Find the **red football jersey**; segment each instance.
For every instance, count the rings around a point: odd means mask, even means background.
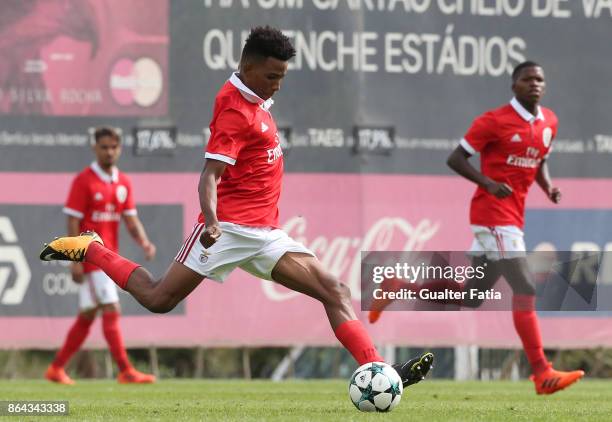
[[[552,141],[557,134],[558,120],[555,114],[547,108],[540,107],[536,117],[527,111],[515,98],[509,104],[488,112],[476,118],[461,143],[462,147],[471,154],[480,153],[481,173],[494,180],[508,184],[514,191],[511,195],[503,199],[499,199],[481,187],[476,190],[471,202],[470,219],[471,224],[484,226],[513,225],[522,228],[524,224],[524,208],[527,191],[535,179],[538,169],[551,150]]]
[[[211,135],[205,151],[205,158],[219,160],[228,164],[217,187],[217,217],[219,221],[257,227],[279,227],[278,201],[280,196],[283,170],[283,154],[277,132],[277,128],[269,109],[273,102],[271,99],[264,101],[243,84],[234,73],[216,96],[213,117],[210,125]],[[204,217],[200,212],[199,221],[204,223]]]
[[[72,184],[69,195],[63,210],[65,214],[80,218],[80,231],[92,230],[97,232],[103,240],[106,247],[118,253],[118,244],[119,226],[122,215],[136,215],[137,213],[132,193],[131,183],[128,177],[114,168],[112,176],[104,172],[98,164],[95,162],[77,175]],[[85,272],[90,272],[98,268],[85,262]]]

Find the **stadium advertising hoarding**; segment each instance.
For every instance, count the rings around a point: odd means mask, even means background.
[[[146,7],[150,2],[140,0],[124,2],[115,0],[103,1],[10,1],[3,2],[0,28],[3,65],[0,71],[0,112],[7,115],[54,116],[74,116],[165,115],[167,111],[167,57],[168,39],[167,0],[155,0],[155,7]]]
[[[29,2],[31,9],[12,1],[14,14],[2,14],[3,54],[0,119],[0,216],[12,230],[2,231],[0,265],[0,329],[3,347],[56,347],[62,339],[55,334],[68,328],[77,300],[46,297],[43,286],[46,269],[37,261],[35,244],[63,231],[64,217],[60,212],[72,176],[91,161],[88,128],[106,123],[123,129],[125,148],[119,167],[133,176],[135,194],[149,232],[157,241],[160,254],[152,270],[158,275],[178,249],[184,234],[190,232],[198,210],[196,189],[214,96],[236,66],[242,41],[253,24],[281,26],[299,50],[272,110],[283,133],[286,175],[281,206],[282,224],[289,233],[315,251],[329,270],[350,284],[359,307],[359,250],[466,250],[471,242],[467,213],[472,186],[454,176],[448,176],[445,160],[475,116],[510,99],[509,73],[513,65],[528,57],[544,64],[550,89],[544,100],[560,117],[560,130],[549,165],[565,195],[561,205],[554,207],[534,188],[526,216],[526,241],[530,250],[545,242],[565,251],[586,243],[603,250],[609,246],[610,183],[612,150],[611,95],[608,88],[612,65],[606,58],[612,18],[609,2],[597,0],[571,1],[535,0],[502,1],[416,0],[378,2],[319,0],[128,0],[75,1],[73,14],[42,13],[40,7],[53,8],[54,1]],[[317,303],[237,271],[224,286],[205,281],[174,314],[157,317],[146,313],[123,294],[125,339],[131,345],[216,345],[337,344]],[[518,346],[508,313],[420,313],[392,312],[371,328],[377,341],[398,344]],[[551,347],[611,345],[612,333],[589,317],[559,314],[542,320],[544,339]],[[30,43],[8,55],[21,24],[55,17],[71,32],[49,35],[44,45]],[[176,127],[176,142],[163,153],[136,154],[134,128]],[[584,334],[578,344],[563,327],[570,321]],[[374,148],[372,130],[385,128]],[[97,331],[90,345],[104,345]],[[154,80],[138,78],[143,67]],[[56,266],[53,274],[67,274],[66,267]],[[128,253],[131,240],[121,242]]]
[[[122,127],[129,147],[134,142],[132,132],[144,117],[177,127],[177,148],[173,157],[138,157],[125,153],[122,166],[129,171],[200,171],[200,151],[205,140],[215,94],[237,65],[242,41],[253,24],[270,24],[281,27],[296,45],[297,53],[273,110],[279,127],[291,128],[291,147],[297,151],[287,156],[286,167],[289,172],[327,172],[447,174],[445,160],[475,116],[510,99],[510,69],[520,61],[531,58],[544,64],[549,89],[544,101],[560,117],[560,128],[551,165],[553,174],[565,177],[611,177],[612,129],[607,117],[612,106],[608,77],[612,72],[606,44],[612,34],[610,3],[606,1],[506,0],[407,0],[403,1],[321,0],[186,0],[177,3],[165,0],[77,1],[79,12],[61,17],[71,23],[67,28],[81,28],[81,20],[97,22],[96,56],[87,55],[88,39],[79,33],[58,34],[50,45],[26,44],[19,57],[3,53],[11,78],[2,78],[3,106],[0,117],[0,167],[5,171],[77,171],[87,148],[86,128],[102,123]],[[74,104],[41,107],[27,86],[44,84],[55,75],[63,76],[52,84],[61,92],[52,99],[62,101],[61,91],[89,84],[99,91],[100,103],[87,103],[87,95]],[[391,155],[357,153],[354,127],[394,127],[395,149]],[[158,62],[162,89],[153,105],[139,99],[138,89],[151,96],[158,85],[138,74],[140,59]],[[114,76],[113,69],[124,56],[133,61],[129,76]],[[3,18],[5,33],[12,34],[25,11]],[[88,69],[75,75],[63,69],[70,66]],[[36,58],[38,64],[30,70],[28,63]],[[48,115],[61,115],[62,119],[49,119]],[[48,159],[37,158],[40,149]],[[122,95],[114,95],[113,83]]]
[[[458,178],[444,176],[288,174],[281,203],[281,224],[288,233],[314,251],[328,269],[351,286],[355,307],[359,307],[361,250],[467,250],[472,238],[467,222],[467,202],[473,187]],[[238,270],[222,285],[208,280],[199,286],[175,313],[163,316],[144,313],[142,309],[127,312],[124,322],[126,342],[132,346],[155,345],[222,345],[226,346],[307,344],[330,345],[336,343],[319,303]],[[36,243],[51,236],[63,223],[58,199],[65,196],[70,174],[40,175],[37,180],[27,180],[30,176],[14,173],[6,178],[12,186],[22,181],[38,187],[24,201],[18,189],[3,189],[0,196],[5,222],[10,220],[14,235],[2,233],[2,248],[18,246],[31,275],[22,303],[54,303],[61,309],[76,308],[76,301],[45,297],[43,280],[34,278],[42,264],[38,261]],[[375,325],[369,326],[377,342],[410,345],[430,345],[479,344],[484,346],[519,347],[519,339],[514,337],[510,312],[389,312]],[[608,237],[587,224],[575,232],[555,230],[556,225],[578,226],[587,219],[594,226],[610,224],[610,191],[612,185],[608,180],[591,181],[589,190],[584,189],[581,181],[561,179],[567,200],[560,208],[550,204],[543,195],[534,192],[528,203],[526,231],[529,249],[535,249],[546,244],[559,250],[581,249],[588,241],[590,248],[611,249]],[[143,216],[158,245],[160,256],[152,268],[159,275],[181,245],[179,221],[182,216],[182,232],[189,233],[199,209],[194,197],[197,174],[170,173],[166,174],[134,174],[132,178],[137,202],[143,206]],[[0,328],[4,347],[56,347],[62,339],[54,333],[66,329],[72,320],[67,311],[51,311],[43,318],[35,307],[21,307],[21,303],[5,303],[6,292],[15,288],[19,267],[3,260],[0,264],[0,274],[2,283]],[[581,347],[611,344],[610,324],[592,324],[609,320],[608,313],[554,313],[541,320],[544,338],[550,347]],[[564,328],[570,323],[582,333],[579,339]],[[102,347],[104,339],[96,333],[89,344]],[[398,195],[407,183],[412,186],[410,195]],[[54,222],[31,221],[30,217],[44,217]],[[464,207],[451,208],[444,204],[464,202]],[[123,247],[129,246],[130,240],[123,240]],[[542,218],[555,224],[542,224]],[[128,296],[120,295],[123,304]],[[136,253],[131,257],[141,260]]]

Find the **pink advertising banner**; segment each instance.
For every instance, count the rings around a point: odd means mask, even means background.
[[[466,250],[471,242],[471,234],[467,221],[469,200],[474,187],[456,177],[438,176],[316,174],[289,174],[285,176],[281,208],[281,219],[284,230],[315,252],[328,270],[350,285],[354,296],[354,306],[359,309],[360,250]],[[184,313],[172,315],[125,316],[122,321],[127,346],[179,346],[327,345],[337,344],[322,308],[316,301],[285,289],[273,283],[256,279],[239,269],[223,285],[206,280],[187,298]],[[468,344],[495,347],[519,347],[519,341],[514,332],[511,316],[508,312],[387,312],[375,326],[366,324],[378,344],[445,346]],[[61,205],[73,174],[51,173],[0,173],[0,242],[5,243],[12,241],[19,245],[20,227],[14,228],[13,237],[2,234],[2,206],[10,204],[37,207],[43,205]],[[196,189],[198,174],[172,173],[168,174],[136,173],[131,175],[138,205],[182,205],[184,235],[190,231],[198,212]],[[612,180],[557,179],[565,195],[561,206],[554,206],[535,188],[529,197],[528,212],[563,213],[579,216],[581,212],[609,213],[612,208]],[[542,317],[543,337],[548,347],[570,347],[612,346],[612,315],[563,315]],[[58,346],[73,317],[8,317],[0,317],[0,348],[23,347],[53,348]],[[52,236],[45,221],[32,221],[26,233],[38,236],[41,243]],[[541,242],[550,241],[545,233],[558,233],[566,230],[552,223],[533,231]],[[104,342],[99,330],[95,330],[88,346],[103,346]],[[175,251],[181,246],[177,244],[157,246]],[[587,229],[578,241],[588,241],[591,234]],[[33,266],[37,257],[30,253],[25,259]],[[0,307],[15,306],[1,303],[2,295],[0,290]],[[575,226],[585,224],[576,217]],[[359,317],[366,321],[366,314],[360,312]],[[3,262],[0,256],[0,280]],[[151,232],[160,228],[148,227]],[[30,285],[41,282],[33,279]]]
[[[166,115],[168,99],[168,0],[43,0],[25,1],[5,0],[3,4],[0,26],[0,50],[2,58],[0,65],[0,114],[74,116],[107,116],[111,115],[158,116]]]

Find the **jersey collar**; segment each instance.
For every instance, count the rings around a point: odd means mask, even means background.
[[[113,166],[112,171],[112,175],[110,175],[103,170],[95,160],[90,166],[92,170],[101,180],[107,183],[118,183],[118,171],[117,167]]]
[[[533,116],[529,111],[525,109],[519,101],[514,97],[513,97],[510,102],[511,105],[516,112],[526,121],[531,123],[537,121],[535,120],[540,120],[544,121],[545,119],[542,111],[540,106],[538,106],[537,111],[537,116]]]
[[[238,89],[242,96],[249,102],[259,104],[264,111],[268,111],[274,102],[270,97],[267,101],[262,99],[243,83],[237,75],[237,72],[234,72],[229,79],[229,82]]]

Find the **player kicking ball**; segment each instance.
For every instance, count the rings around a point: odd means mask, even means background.
[[[163,277],[158,281],[145,269],[105,247],[101,238],[96,233],[84,233],[79,236],[59,238],[46,245],[40,256],[42,260],[68,260],[93,264],[103,270],[117,285],[131,294],[145,307],[153,312],[162,313],[170,311],[206,278],[223,282],[235,268],[240,268],[259,278],[270,280],[320,301],[337,338],[360,365],[376,361],[383,361],[363,325],[354,312],[349,288],[325,270],[312,252],[279,229],[278,201],[280,196],[283,170],[283,155],[275,122],[270,111],[273,101],[271,97],[278,91],[287,72],[288,62],[296,53],[289,39],[278,30],[268,27],[257,27],[252,30],[242,51],[239,72],[233,73],[217,95],[210,127],[211,135],[205,151],[205,165],[201,174],[198,188],[201,211],[198,222]],[[406,387],[423,380],[433,365],[433,354],[425,353],[405,363],[394,365]]]
[[[523,233],[525,200],[529,188],[535,180],[550,200],[557,205],[561,199],[561,191],[552,185],[546,161],[552,149],[552,142],[557,133],[558,119],[552,111],[539,105],[545,90],[545,78],[542,66],[528,60],[515,67],[512,76],[512,89],[515,96],[508,104],[477,117],[460,144],[451,154],[448,160],[449,167],[478,186],[471,203],[470,222],[474,237],[470,253],[473,257],[472,267],[486,266],[485,277],[480,279],[473,278],[466,282],[463,291],[479,290],[484,292],[492,287],[502,275],[513,290],[512,307],[513,322],[533,372],[530,378],[534,383],[537,394],[551,394],[570,386],[584,376],[583,370],[567,372],[555,370],[545,357],[535,305],[535,284],[527,263]],[[369,316],[370,322],[375,323],[390,300],[380,300],[373,303]],[[458,288],[458,282],[445,283],[425,281],[420,288],[437,289]],[[483,300],[449,300],[444,303],[476,308],[482,304]],[[392,291],[409,286],[394,279],[384,281],[383,289]],[[468,158],[480,152],[481,172],[471,165]]]

